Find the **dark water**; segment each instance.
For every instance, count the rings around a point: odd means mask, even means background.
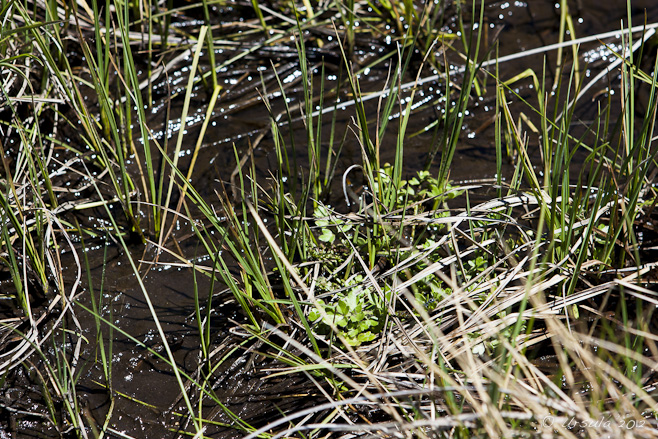
[[[129,437],[150,438],[178,437],[184,412],[179,387],[170,366],[118,330],[124,331],[159,354],[165,354],[156,327],[126,256],[111,242],[105,257],[103,241],[87,242],[96,295],[103,281],[101,314],[117,327],[112,330],[102,324],[106,351],[111,346],[113,403],[108,396],[99,359],[94,318],[81,309],[76,311],[88,342],[84,343],[77,391],[85,413],[101,426],[109,413],[109,427]],[[263,131],[266,135],[253,151],[257,176],[264,182],[275,165],[267,111],[258,97],[262,74],[268,93],[278,90],[271,66],[274,62],[281,77],[293,81],[298,72],[293,47],[283,51],[257,51],[219,75],[228,91],[218,102],[197,163],[193,184],[205,198],[215,199],[214,191],[227,184],[236,165],[233,144],[241,156]],[[143,262],[140,272],[179,366],[193,376],[199,366],[199,346],[194,293],[195,283],[201,297],[207,297],[212,287],[208,278],[176,265],[177,260],[163,253],[158,257],[153,247],[133,246],[133,260]],[[315,388],[302,380],[262,380],[265,359],[255,353],[248,362],[234,362],[243,357],[241,352],[230,357],[214,374],[216,381],[212,387],[222,401],[239,416],[257,423],[278,418],[278,408],[302,406],[324,399],[307,393]],[[558,42],[560,12],[553,1],[486,1],[487,48],[506,56]],[[490,179],[495,177],[494,86],[472,101],[450,176],[455,181]],[[154,86],[154,107],[149,124],[160,140],[176,138],[189,60],[185,60]],[[626,1],[569,1],[578,38],[616,30],[626,26]],[[218,359],[244,338],[228,330],[242,319],[229,293],[217,294],[211,322],[213,348],[218,348]],[[5,404],[38,412],[47,411],[32,378],[16,371],[4,393]],[[57,436],[53,428],[38,418],[7,412],[0,417],[2,437],[24,437]],[[557,51],[551,51],[500,64],[500,77],[509,79],[529,68],[540,74],[546,59],[548,84],[553,82]],[[427,83],[422,90],[429,104],[413,116],[407,133],[421,132],[441,115],[441,104],[430,104],[440,98],[442,83]],[[410,173],[424,167],[433,138],[431,131],[409,138],[405,144],[405,166]],[[581,70],[586,77],[593,77],[613,59],[596,40],[581,46]],[[202,265],[211,265],[184,222],[173,234],[185,256]],[[353,58],[364,66],[393,47],[389,44],[372,41],[359,41]],[[634,1],[631,11],[634,25],[658,22],[658,7],[654,0]],[[379,65],[362,78],[363,90],[374,91],[382,89],[389,65]],[[354,136],[350,132],[340,159],[340,169],[360,161],[361,152]],[[192,148],[207,107],[192,108],[187,128]],[[330,85],[338,70],[337,48],[330,45],[322,49],[327,60],[327,80]],[[390,143],[382,146],[382,162],[394,160],[395,123],[391,123]],[[586,125],[597,111],[594,103],[577,108],[577,120]],[[211,437],[241,437],[242,433],[220,426],[209,426]],[[231,422],[222,411],[210,406],[204,408],[204,416],[218,422]],[[354,113],[351,109],[339,112],[336,124],[341,135]],[[531,100],[535,93],[526,79],[515,86],[520,96]],[[288,91],[292,106],[298,103],[301,85],[293,82]],[[524,112],[532,118],[527,108],[510,94],[512,113]],[[297,145],[305,145],[300,121],[293,124]],[[604,96],[607,85],[607,79],[592,88],[592,96]],[[206,103],[209,95],[200,87],[193,102]],[[448,17],[444,31],[457,32],[456,19]],[[240,52],[227,50],[218,54],[219,62]],[[186,149],[181,159],[185,170],[192,149]],[[272,97],[275,112],[283,109],[280,98]],[[377,109],[375,100],[366,106],[374,118]],[[223,19],[227,22],[238,19],[230,10]],[[82,305],[92,306],[88,297],[81,295]],[[538,146],[538,138],[530,139],[529,148]],[[616,38],[608,38],[604,43],[619,44]],[[457,65],[459,59],[451,53],[448,58]],[[220,293],[221,287],[215,283],[212,293]],[[168,104],[171,112],[168,122],[165,117]],[[300,164],[306,153],[301,147]],[[611,72],[612,83],[618,72]],[[175,91],[182,92],[169,101]]]

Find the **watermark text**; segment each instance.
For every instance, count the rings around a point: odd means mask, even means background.
[[[598,419],[585,419],[583,420],[572,417],[568,418],[562,417],[546,416],[541,422],[543,427],[548,428],[561,426],[569,430],[590,428],[599,429],[613,429],[615,426],[620,429],[631,430],[637,428],[641,428],[646,425],[646,421],[628,418],[624,418],[602,417]]]

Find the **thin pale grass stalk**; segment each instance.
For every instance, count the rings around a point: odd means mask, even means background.
[[[203,25],[200,30],[198,41],[194,51],[194,55],[186,89],[186,93],[181,116],[181,126],[173,154],[172,169],[169,175],[169,183],[164,202],[164,206],[169,206],[172,195],[175,173],[174,169],[177,169],[180,152],[183,143],[188,111],[193,90],[194,77],[194,72],[196,72],[208,27]],[[164,211],[162,215],[161,228],[164,231],[168,212]],[[164,235],[162,235],[159,244],[162,245]],[[187,179],[185,184],[187,185]]]
[[[212,118],[211,116],[221,89],[221,87],[215,87],[211,96],[203,123],[194,150],[192,157],[181,192],[178,204],[174,212],[180,212],[182,205],[185,200],[190,181],[191,182],[199,152],[201,148],[208,126]],[[162,243],[167,242],[172,233],[175,226],[176,222],[172,220],[172,224],[161,241],[159,247],[162,247]],[[173,174],[169,178],[173,178]]]

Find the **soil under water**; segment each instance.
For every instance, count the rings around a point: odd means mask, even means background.
[[[100,315],[114,325],[100,324],[104,347],[111,360],[113,400],[108,397],[94,317],[80,307],[76,312],[84,335],[77,391],[86,419],[101,426],[109,413],[109,426],[117,437],[153,438],[180,437],[178,429],[187,430],[179,385],[171,367],[146,347],[159,354],[165,353],[153,319],[126,255],[109,239],[86,240],[77,250],[85,253],[93,269],[90,276]],[[228,91],[219,101],[203,144],[192,184],[207,199],[216,200],[215,192],[230,186],[230,177],[236,166],[234,147],[240,157],[248,152],[250,143],[256,145],[252,155],[258,180],[264,184],[275,166],[269,116],[255,89],[267,88],[263,95],[279,89],[271,68],[273,64],[286,85],[291,107],[298,105],[301,94],[295,52],[289,47],[274,51],[256,51],[219,75]],[[211,344],[222,356],[243,339],[236,325],[244,319],[229,294],[217,283],[212,286],[208,278],[180,266],[175,258],[156,252],[154,246],[132,245],[132,254],[179,367],[193,375],[199,366],[199,345],[195,309],[195,289],[204,300],[211,293],[216,295],[211,316]],[[324,402],[311,385],[297,378],[264,379],[266,359],[254,353],[247,361],[233,362],[233,358],[245,358],[241,353],[229,358],[215,374],[214,391],[230,410],[255,426],[277,417],[284,408]],[[489,57],[514,54],[558,42],[560,12],[556,2],[547,0],[486,2],[485,19]],[[473,98],[451,170],[451,179],[456,182],[495,178],[495,134],[493,120],[496,102],[494,92]],[[185,61],[153,84],[155,106],[149,124],[157,139],[175,142],[189,62]],[[440,117],[442,84],[438,82],[423,85],[424,107],[413,114],[407,133],[419,133],[405,140],[405,172],[409,175],[425,167],[430,145],[438,140],[426,128]],[[570,2],[577,38],[625,28],[627,12],[626,0],[606,1],[580,0]],[[2,396],[4,405],[27,412],[47,412],[46,402],[31,377],[21,367],[7,376]],[[44,419],[0,408],[0,437],[55,437],[59,434]],[[614,59],[603,44],[619,48],[619,38],[609,38],[581,45],[581,70],[586,83]],[[509,79],[529,68],[541,75],[545,66],[556,66],[555,50],[499,64],[500,78]],[[182,152],[182,166],[185,170],[206,110],[209,94],[199,86],[187,123],[188,149]],[[186,257],[202,266],[210,259],[196,243],[188,223],[182,221],[175,226],[173,237]],[[206,432],[211,437],[242,437],[243,433],[227,425],[233,422],[221,411],[208,406],[204,411],[205,418],[218,422]],[[357,41],[354,58],[363,66],[392,49],[394,42]],[[596,112],[596,100],[608,96],[608,80],[603,80],[591,89],[592,101],[576,109],[576,121],[586,127]],[[324,57],[327,84],[335,82],[340,56],[337,46],[329,44],[317,54],[316,76],[320,76],[319,61]],[[654,0],[634,0],[632,6],[633,24],[658,22],[658,7]],[[369,92],[383,89],[390,65],[378,65],[362,76],[362,88]],[[348,132],[346,144],[339,159],[339,171],[361,161],[361,151],[355,136]],[[389,143],[381,146],[382,162],[393,162],[396,128],[392,122]],[[351,108],[337,112],[337,131],[342,136],[355,112]],[[527,79],[514,86],[520,97],[531,99],[535,92]],[[523,111],[531,120],[535,116],[511,93],[508,98],[515,112]],[[77,299],[86,307],[92,308],[88,281]],[[223,23],[240,20],[230,8],[222,15],[217,13],[214,18]],[[297,145],[306,144],[300,120],[292,128]],[[308,158],[305,148],[300,148],[298,159],[301,173]],[[449,18],[443,31],[457,33],[457,20]],[[284,108],[280,98],[270,96],[275,114]],[[365,105],[373,120],[377,113],[377,99]],[[218,53],[218,64],[236,53]],[[457,66],[460,59],[451,52],[445,56]],[[529,148],[538,147],[538,138],[530,139]],[[553,72],[547,70],[547,83],[554,82]],[[71,344],[65,333],[58,339]],[[74,258],[65,254],[72,268]],[[405,80],[414,80],[415,70]],[[333,202],[340,203],[342,192]],[[427,70],[420,77],[434,74]]]

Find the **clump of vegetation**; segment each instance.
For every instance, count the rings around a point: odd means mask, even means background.
[[[435,240],[446,230],[446,224],[434,221],[449,220],[449,210],[445,204],[447,200],[453,199],[462,192],[448,184],[442,184],[427,171],[420,171],[409,180],[400,180],[400,187],[393,187],[393,166],[387,165],[377,173],[381,180],[373,183],[372,194],[364,193],[360,197],[350,189],[354,204],[359,203],[359,213],[352,215],[340,215],[319,204],[314,211],[315,227],[320,231],[316,243],[309,246],[308,253],[322,264],[316,281],[317,295],[328,297],[328,301],[319,298],[316,304],[318,308],[311,310],[309,317],[312,322],[318,322],[317,332],[325,335],[331,333],[332,326],[338,328],[343,340],[353,347],[372,341],[384,330],[384,320],[394,287],[390,280],[408,280],[428,266],[441,260]],[[424,308],[433,308],[438,300],[446,298],[451,292],[437,276],[428,276],[419,283],[412,283],[415,297]],[[393,191],[393,203],[390,207],[390,212],[381,217],[382,227],[375,229],[365,222],[376,201],[373,194],[381,194],[387,190]],[[384,272],[394,262],[413,259],[424,249],[428,253],[421,259],[411,264],[392,278]],[[407,227],[403,224],[421,216],[425,222]],[[384,279],[376,292],[370,282],[376,277]],[[377,258],[374,266],[363,266],[360,261],[371,261],[373,253]],[[479,263],[478,268],[485,262],[478,256]],[[437,210],[439,204],[446,208]],[[373,201],[367,206],[366,199]]]
[[[323,279],[319,279],[322,289],[334,292],[338,290],[347,290],[333,298],[331,303],[326,303],[321,299],[317,299],[317,308],[310,311],[309,318],[312,322],[318,321],[317,333],[322,334],[331,333],[333,327],[339,328],[342,340],[351,346],[357,346],[363,343],[373,341],[383,329],[383,321],[386,310],[385,304],[388,298],[380,299],[372,289],[364,289],[362,285],[363,279],[359,274],[350,279],[342,285],[332,284]]]

